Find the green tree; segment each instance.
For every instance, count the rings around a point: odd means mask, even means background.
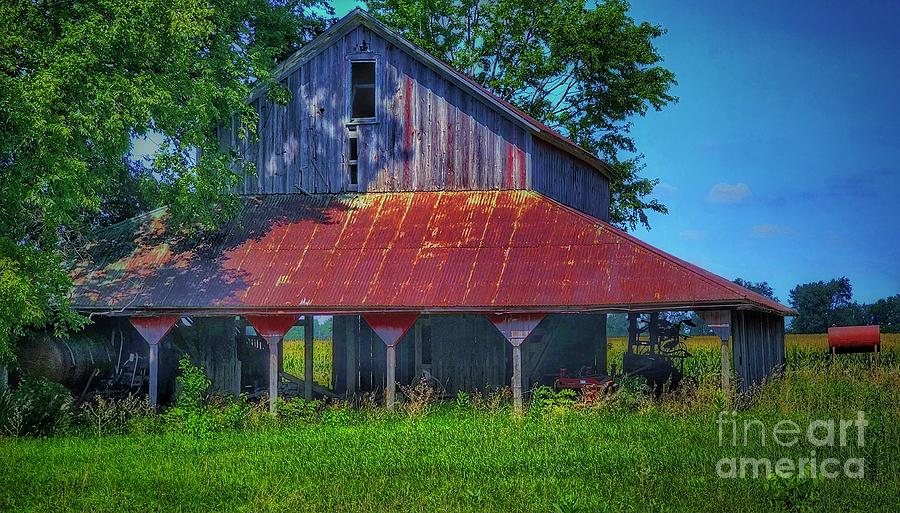
[[[612,313],[607,315],[607,337],[628,337],[628,318],[627,314],[621,313]]]
[[[317,339],[333,339],[333,316],[316,316],[316,325],[314,329],[315,337]]]
[[[733,283],[776,301],[780,300],[775,296],[773,287],[769,285],[766,281],[756,282],[755,283],[741,278],[736,278]]]
[[[826,282],[822,281],[798,285],[790,291],[790,304],[798,313],[791,326],[791,331],[798,333],[821,333],[826,332],[828,328],[853,319],[854,315],[852,307],[852,287],[848,278],[843,277]]]
[[[113,221],[140,207],[170,204],[176,221],[189,229],[211,228],[233,211],[237,201],[227,193],[236,178],[231,157],[219,151],[215,127],[234,113],[252,138],[256,118],[243,100],[255,82],[269,82],[271,66],[325,28],[331,8],[324,0],[6,0],[0,7],[0,164],[0,360],[11,360],[11,341],[28,327],[53,326],[59,330],[78,325],[83,321],[67,307],[69,279],[61,264],[67,250],[77,250],[81,233],[99,222]],[[163,142],[149,166],[134,168],[128,162],[133,137],[153,132]]]
[[[879,300],[868,307],[871,323],[880,325],[882,332],[889,333],[900,333],[900,293],[893,296]]]
[[[605,0],[586,8],[584,0],[369,0],[368,4],[374,14],[416,44],[470,76],[480,84],[609,162],[615,172],[611,184],[611,220],[619,226],[632,229],[640,224],[649,227],[647,212],[667,213],[665,206],[649,197],[658,180],[641,177],[642,159],[630,134],[633,119],[644,114],[651,108],[658,110],[677,99],[668,92],[675,83],[674,74],[660,65],[663,60],[653,42],[666,31],[658,25],[635,22],[628,14],[629,4],[622,0]]]

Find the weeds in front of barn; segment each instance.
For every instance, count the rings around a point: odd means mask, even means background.
[[[900,377],[895,342],[884,350],[878,371],[863,358],[842,358],[832,366],[820,341],[811,337],[796,342],[788,337],[786,373],[751,396],[734,398],[738,418],[767,422],[849,418],[862,409],[870,422],[864,447],[775,447],[752,444],[742,450],[756,457],[806,457],[813,448],[820,458],[862,456],[868,461],[866,478],[807,481],[717,478],[715,461],[735,453],[717,441],[716,415],[729,407],[718,385],[719,342],[695,341],[696,365],[687,369],[693,380],[679,390],[655,399],[638,379],[623,382],[618,392],[587,397],[544,389],[537,390],[525,415],[513,416],[508,391],[459,395],[441,403],[424,390],[412,391],[395,413],[382,409],[372,393],[349,401],[326,402],[297,399],[279,402],[277,418],[270,415],[265,404],[242,399],[198,398],[202,377],[185,366],[180,388],[190,393],[162,412],[154,414],[143,398],[90,403],[78,409],[50,385],[36,383],[16,397],[5,393],[0,400],[0,416],[16,416],[20,436],[26,418],[41,421],[41,438],[0,439],[0,511],[68,511],[182,510],[309,511],[659,511],[666,510],[819,511],[875,509],[895,504],[900,472]]]

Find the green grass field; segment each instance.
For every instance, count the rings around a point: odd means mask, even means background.
[[[787,448],[751,436],[747,446],[720,445],[717,418],[725,403],[712,378],[700,376],[700,387],[655,402],[636,392],[588,405],[544,406],[517,418],[506,405],[492,406],[490,402],[434,404],[425,414],[389,413],[374,407],[355,409],[335,404],[302,421],[265,421],[265,416],[239,430],[225,429],[200,438],[171,428],[148,434],[101,436],[87,434],[45,439],[0,439],[0,511],[207,511],[286,512],[305,511],[542,512],[565,511],[896,511],[900,498],[900,374],[894,340],[877,372],[853,358],[829,368],[815,340],[803,345],[795,339],[788,344],[788,372],[742,405],[736,419],[760,421],[770,431],[777,421],[792,420],[802,427],[817,419],[853,419],[861,409],[868,420],[864,446],[818,447],[805,440]],[[865,458],[863,478],[806,479],[718,478],[717,461],[730,457],[809,459],[812,450],[818,458]],[[701,360],[718,358],[718,347],[696,339],[691,347]]]

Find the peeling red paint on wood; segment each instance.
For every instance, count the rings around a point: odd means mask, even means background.
[[[246,315],[245,318],[250,323],[260,336],[266,339],[281,339],[296,323],[298,319],[298,315]]]
[[[521,345],[528,336],[537,326],[543,319],[546,316],[542,314],[496,314],[487,316],[490,321],[512,345],[517,346]]]
[[[416,314],[397,314],[385,313],[383,314],[366,314],[362,316],[372,329],[380,338],[385,345],[389,347],[396,346],[403,337],[413,325],[420,315]]]
[[[130,317],[129,320],[132,325],[149,345],[154,345],[158,343],[165,337],[178,321],[180,317],[174,316],[158,316],[154,317]]]

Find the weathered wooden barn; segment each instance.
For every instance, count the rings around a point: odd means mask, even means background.
[[[648,245],[608,224],[610,170],[602,161],[403,39],[361,10],[355,10],[286,61],[274,73],[293,96],[286,106],[272,102],[261,88],[248,99],[259,114],[258,141],[252,143],[233,126],[220,128],[220,143],[256,165],[257,174],[245,176],[241,189],[243,207],[237,218],[217,232],[190,239],[170,229],[164,208],[101,231],[74,266],[73,306],[149,344],[151,399],[157,400],[159,347],[184,322],[228,325],[206,343],[236,344],[246,320],[267,343],[269,396],[279,394],[279,342],[290,327],[315,315],[334,315],[333,378],[326,386],[335,395],[382,389],[392,405],[395,387],[427,372],[450,391],[511,385],[516,403],[532,385],[549,381],[562,368],[607,367],[606,314],[690,310],[707,312],[732,334],[735,367],[745,387],[766,378],[783,363],[783,316],[792,312],[783,306]],[[311,369],[304,378],[308,395],[312,393]]]

